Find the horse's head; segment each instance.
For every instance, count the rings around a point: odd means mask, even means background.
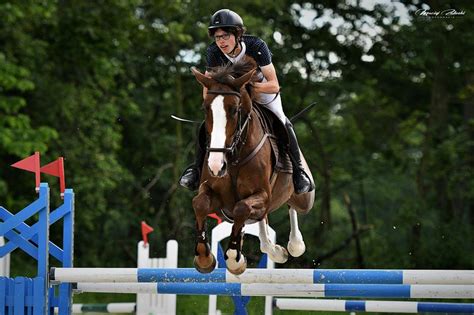
[[[254,69],[237,78],[233,77],[229,69],[223,68],[212,73],[210,78],[204,75],[194,68],[191,69],[199,83],[208,89],[206,98],[204,99],[203,106],[205,113],[205,123],[207,131],[210,136],[208,166],[211,176],[223,177],[227,171],[227,156],[232,155],[240,141],[241,134],[248,122],[248,118],[251,111],[252,102],[245,86],[251,79],[255,71]]]

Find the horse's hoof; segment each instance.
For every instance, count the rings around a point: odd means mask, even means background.
[[[303,240],[299,240],[291,241],[291,239],[288,243],[287,247],[289,254],[293,257],[299,257],[304,254],[304,253],[306,249],[305,244]]]
[[[194,259],[193,263],[196,269],[197,270],[201,273],[209,273],[213,271],[215,269],[216,265],[216,260],[213,254],[211,253],[210,252],[209,258],[211,261],[207,264],[205,266],[201,266],[199,263],[200,261],[199,256],[195,256]]]
[[[242,256],[243,258],[243,263],[242,261],[236,269],[230,269],[228,264],[227,266],[227,270],[228,268],[229,272],[235,275],[239,275],[245,272],[245,271],[247,267],[247,263],[246,258]]]
[[[239,275],[246,271],[247,266],[247,262],[245,256],[241,254],[240,256],[240,260],[236,262],[237,251],[235,250],[229,250],[228,249],[227,254],[226,266],[229,271],[230,272],[235,275]]]
[[[288,253],[287,249],[279,245],[275,245],[275,254],[271,257],[273,257],[272,260],[273,261],[276,263],[282,264],[287,262],[289,256]]]

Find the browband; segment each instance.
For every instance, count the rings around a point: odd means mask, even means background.
[[[234,91],[230,91],[214,90],[208,90],[207,93],[211,94],[215,94],[230,95],[234,95],[240,98],[241,96],[242,95],[238,92]]]

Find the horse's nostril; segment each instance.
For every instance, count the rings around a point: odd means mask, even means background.
[[[218,177],[221,177],[225,175],[226,173],[227,164],[224,160],[223,165],[221,169],[218,174]]]

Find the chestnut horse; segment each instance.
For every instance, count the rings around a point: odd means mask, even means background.
[[[246,85],[250,83],[255,72],[254,63],[247,60],[246,64],[251,70],[236,78],[236,67],[242,67],[242,63],[217,69],[209,78],[193,67],[192,71],[198,82],[208,89],[203,104],[205,112],[205,128],[210,137],[198,192],[192,202],[196,218],[197,238],[196,242],[194,264],[197,270],[203,273],[211,272],[216,267],[216,260],[211,252],[206,234],[206,219],[208,214],[214,213],[228,220],[233,220],[233,226],[228,247],[225,252],[226,266],[230,272],[237,275],[244,272],[247,264],[244,256],[241,252],[243,240],[242,231],[245,224],[258,221],[260,230],[260,250],[276,263],[285,263],[288,258],[288,253],[297,258],[305,252],[305,245],[298,227],[297,214],[306,214],[313,206],[315,195],[314,190],[307,193],[295,195],[292,181],[292,174],[281,172],[273,174],[271,145],[253,109],[254,105]],[[284,204],[288,204],[291,229],[287,250],[283,247],[275,244],[269,240],[267,215]],[[305,160],[301,154],[306,173],[312,176]]]

